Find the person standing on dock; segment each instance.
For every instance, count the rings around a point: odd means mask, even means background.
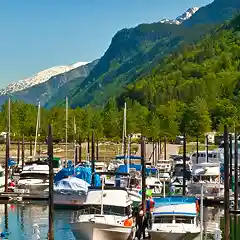
[[[152,195],[149,195],[147,200],[146,207],[146,211],[147,225],[148,229],[151,229],[152,227],[152,213],[155,205],[155,201],[153,200]]]
[[[136,217],[136,229],[137,229],[136,233],[136,237],[140,240],[143,235],[143,239],[147,239],[146,238],[145,230],[147,226],[147,220],[145,216],[144,215],[143,209],[142,211],[141,209]]]

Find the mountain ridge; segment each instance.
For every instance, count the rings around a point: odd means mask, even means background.
[[[62,73],[64,73],[76,68],[87,64],[89,62],[78,62],[73,64],[64,66],[65,65],[60,66],[56,66],[45,69],[33,75],[22,80],[19,80],[9,84],[1,89],[0,90],[0,95],[5,95],[12,94],[16,92],[22,91],[29,88],[47,81],[52,77]]]
[[[188,9],[186,10],[188,11],[186,11],[182,14],[174,19],[175,20],[170,20],[165,18],[165,19],[160,20],[160,23],[173,24],[177,24],[177,25],[181,24],[185,21],[193,16],[199,9],[199,7],[192,7]]]
[[[3,104],[10,95],[13,100],[21,100],[27,103],[35,104],[40,100],[42,107],[49,101],[51,102],[51,98],[54,98],[56,95],[64,97],[66,92],[75,87],[77,83],[73,80],[79,77],[78,81],[82,81],[87,77],[89,73],[99,60],[95,60],[89,63],[85,64],[76,63],[78,64],[71,65],[67,69],[70,71],[65,71],[59,74],[52,76],[48,80],[32,86],[23,90],[16,92],[10,94],[0,95],[0,104]]]
[[[201,39],[206,34],[210,32],[225,21],[231,19],[236,12],[240,10],[240,1],[234,0],[217,0],[205,6],[198,9],[195,14],[181,24],[165,24],[163,23],[141,24],[134,28],[119,30],[112,39],[111,44],[88,77],[69,94],[69,104],[74,108],[78,106],[82,107],[88,105],[101,105],[105,104],[108,98],[121,95],[121,93],[127,85],[138,80],[141,76],[145,75],[161,61],[165,56],[178,50],[183,44],[192,44]],[[219,16],[218,12],[224,13],[224,16]],[[62,104],[65,102],[62,99]]]

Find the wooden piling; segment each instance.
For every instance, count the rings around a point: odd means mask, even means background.
[[[87,156],[88,160],[87,158],[88,162],[90,159],[90,137],[88,133],[87,146]]]
[[[198,157],[199,153],[199,141],[198,132],[197,134],[197,147],[196,145],[197,149],[196,153],[197,151],[196,156],[196,162],[198,165],[198,161],[199,155]]]
[[[5,226],[5,231],[8,232],[8,204],[4,204],[4,212],[5,220],[4,218],[5,222],[4,220],[5,224],[4,223]]]
[[[159,153],[160,157],[162,154],[162,144],[161,137],[159,143],[160,147],[160,151],[159,149],[160,152]]]
[[[79,163],[83,162],[82,161],[82,141],[80,137],[79,138],[79,157],[78,155],[79,159]]]
[[[132,141],[132,134],[130,134],[129,137],[129,164],[131,167],[132,161],[131,156],[132,148],[131,147],[132,143],[131,139]]]
[[[166,160],[167,156],[167,145],[166,147],[167,143],[166,135],[164,135],[164,160]]]
[[[92,170],[92,186],[96,185],[95,184],[94,171],[95,173],[95,147],[94,136],[94,132],[92,132],[92,154],[91,158]]]
[[[24,143],[24,134],[22,137],[22,154],[21,158],[22,162],[22,170],[24,166],[25,153],[25,149],[24,146],[25,148]]]
[[[232,184],[232,165],[233,155],[233,151],[232,153],[233,148],[232,139],[233,141],[232,136],[232,134],[229,134],[229,152],[230,150],[229,155],[229,166],[230,164],[229,169],[229,176],[230,186],[229,186],[231,190]]]
[[[237,210],[238,210],[238,139],[237,134],[235,129],[234,138],[235,142],[234,143],[234,181],[235,179],[234,183],[235,187],[234,185],[234,199],[235,205],[234,209]]]
[[[185,179],[186,175],[186,133],[184,133],[183,146],[183,193],[182,191],[183,195],[186,195],[186,177]]]
[[[6,148],[5,163],[5,192],[8,192],[8,168],[9,152],[9,133],[7,133],[6,136]]]
[[[49,224],[48,239],[50,240],[54,240],[54,207],[53,190],[53,180],[54,176],[53,167],[53,146],[52,131],[52,127],[50,124],[48,127],[48,151],[49,169]]]
[[[99,142],[97,138],[96,145],[96,161],[100,160],[99,159]]]
[[[30,140],[30,156],[33,156],[32,152],[33,154],[32,141],[33,140]]]
[[[145,144],[144,139],[145,138],[141,137],[141,162],[142,174],[141,172],[142,176],[142,210],[144,211],[144,215],[146,212],[146,174],[145,157]]]
[[[75,153],[74,156],[75,156],[74,163],[75,167],[78,163],[78,145],[77,147],[76,143],[75,141],[74,148]]]
[[[152,165],[155,165],[155,144],[153,139],[152,144]]]
[[[207,163],[209,161],[208,156],[208,151],[209,153],[208,148],[208,135],[206,135],[206,157]]]
[[[20,139],[18,139],[17,150],[17,164],[19,164],[20,156]]]
[[[229,139],[228,128],[226,124],[224,127],[224,222],[225,220],[224,229],[224,239],[226,240],[230,239],[230,223],[229,204]]]

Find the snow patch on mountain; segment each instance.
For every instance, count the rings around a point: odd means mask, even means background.
[[[28,78],[14,82],[8,85],[2,89],[0,89],[0,95],[4,95],[11,94],[15,92],[18,92],[39,84],[43,83],[47,81],[52,77],[62,73],[64,73],[76,68],[87,64],[89,62],[78,62],[68,66],[58,66],[47,69],[40,72]]]
[[[199,7],[193,7],[191,8],[190,8],[185,12],[181,15],[176,18],[175,20],[163,19],[159,22],[163,23],[170,24],[175,24],[179,25],[180,24],[186,20],[192,17],[199,9]]]

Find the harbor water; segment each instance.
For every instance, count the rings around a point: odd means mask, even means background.
[[[47,239],[48,227],[48,207],[45,203],[41,204],[37,203],[20,203],[18,204],[0,204],[0,232],[8,231],[9,235],[4,238],[0,238],[0,239],[23,240]],[[74,211],[70,210],[54,210],[54,221],[55,239],[62,240],[68,239],[69,240],[75,240],[70,228],[70,224]],[[205,234],[204,239],[214,239],[214,230],[217,224],[222,227],[224,223],[223,214],[223,209],[216,207],[210,208],[204,208],[204,227],[207,233]],[[36,228],[38,228],[38,232],[37,233]]]

